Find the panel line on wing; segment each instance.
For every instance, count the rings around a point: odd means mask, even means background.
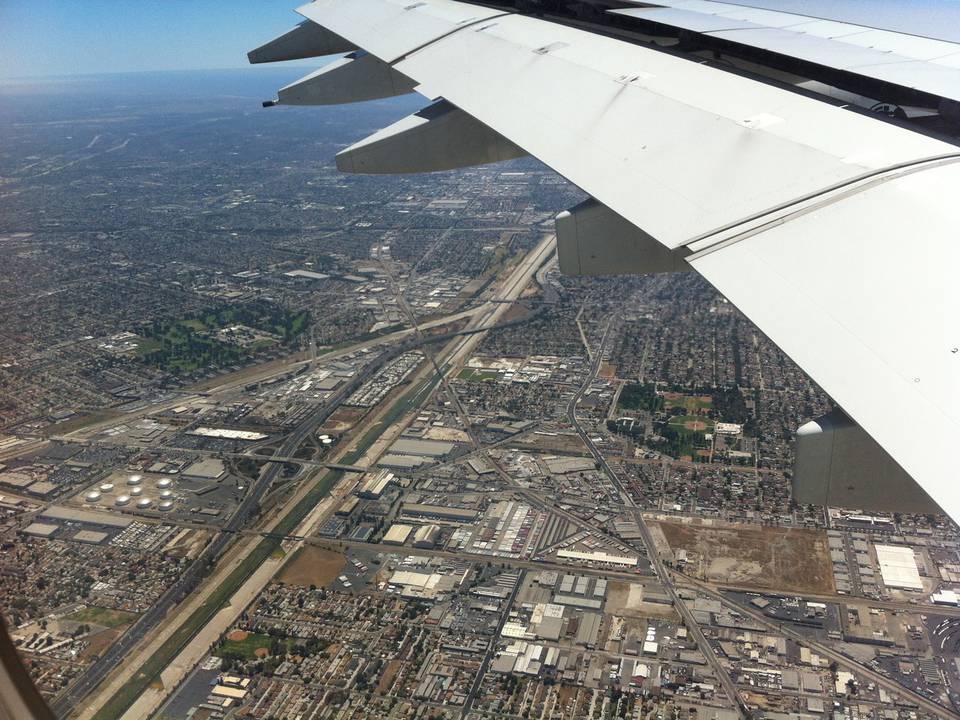
[[[797,199],[795,201],[745,219],[740,222],[694,239],[685,246],[694,252],[690,259],[700,258],[710,253],[741,241],[781,224],[896,178],[948,164],[960,162],[960,152],[937,157],[902,163],[870,172]]]
[[[514,13],[504,12],[496,15],[479,18],[475,18],[468,21],[462,21],[458,26],[439,36],[407,51],[402,55],[387,63],[392,66],[405,60],[414,54],[461,31],[492,20],[513,14]]]

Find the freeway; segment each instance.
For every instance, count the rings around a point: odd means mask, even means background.
[[[405,352],[429,344],[459,339],[448,354],[446,368],[451,367],[450,356],[459,359],[467,355],[485,333],[493,329],[527,322],[532,316],[504,322],[499,322],[510,306],[497,301],[515,300],[529,283],[533,275],[553,249],[553,236],[547,236],[514,267],[493,298],[475,308],[353,346],[352,350],[371,344],[382,344],[389,338],[403,341],[390,345],[321,405],[300,422],[270,458],[275,461],[267,463],[228,522],[184,573],[138,621],[96,661],[54,702],[55,709],[60,716],[65,716],[118,666],[129,651],[158,626],[172,608],[197,587],[233,539],[237,537],[258,511],[260,502],[282,468],[281,458],[291,457],[306,438],[321,424],[355,391],[374,376],[382,367]],[[471,317],[470,325],[463,330],[424,335],[422,330],[447,325],[455,319]],[[248,375],[232,383],[238,387],[252,381]],[[156,412],[160,406],[152,406],[148,411]]]
[[[265,465],[261,473],[222,530],[215,535],[205,549],[151,607],[72,684],[52,705],[58,715],[65,716],[112,671],[118,666],[129,651],[160,623],[171,609],[198,586],[209,570],[234,538],[258,513],[260,502],[282,468],[282,462],[270,462]],[[355,391],[388,363],[400,355],[427,342],[443,341],[447,335],[437,335],[420,339],[408,340],[385,350],[333,394],[321,405],[304,419],[286,438],[273,455],[277,459],[292,456],[307,437],[321,424]]]

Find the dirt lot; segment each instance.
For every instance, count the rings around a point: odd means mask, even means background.
[[[304,546],[296,554],[283,568],[278,578],[282,583],[307,587],[314,585],[318,587],[325,586],[334,580],[340,573],[346,562],[346,558],[342,555],[322,548],[311,546]]]
[[[377,688],[377,693],[386,693],[392,687],[394,679],[402,666],[402,661],[398,660],[390,660],[387,664],[384,672],[378,683]]]
[[[644,590],[642,585],[638,583],[629,583],[621,581],[610,581],[608,585],[608,591],[605,609],[607,613],[624,617],[644,618],[649,617],[668,618],[672,619],[677,616],[671,605],[645,602],[643,598]]]
[[[348,407],[340,407],[335,410],[322,427],[318,429],[318,434],[339,434],[351,428],[362,418],[367,409]]]
[[[95,656],[99,656],[122,635],[129,625],[122,625],[102,631],[91,636],[89,640],[89,644],[80,654],[81,659],[86,660]]]
[[[826,537],[824,533],[812,530],[715,523],[710,525],[660,521],[658,525],[672,550],[685,549],[689,555],[686,572],[705,580],[721,583],[789,591],[830,594],[835,591]]]

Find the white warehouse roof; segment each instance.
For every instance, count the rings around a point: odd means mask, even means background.
[[[910,547],[886,545],[875,545],[884,585],[890,588],[896,588],[916,590],[922,590],[923,588],[915,558],[914,552]]]

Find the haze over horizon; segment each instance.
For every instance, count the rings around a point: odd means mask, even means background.
[[[140,3],[132,0],[47,0],[35,3],[24,0],[6,0],[0,7],[0,25],[4,30],[0,53],[0,80],[125,72],[229,69],[247,66],[246,52],[295,25],[300,17],[294,12],[299,3],[288,0],[202,0]],[[960,42],[960,2],[956,0],[923,0],[916,2],[894,0],[736,0],[740,4],[806,14]]]

